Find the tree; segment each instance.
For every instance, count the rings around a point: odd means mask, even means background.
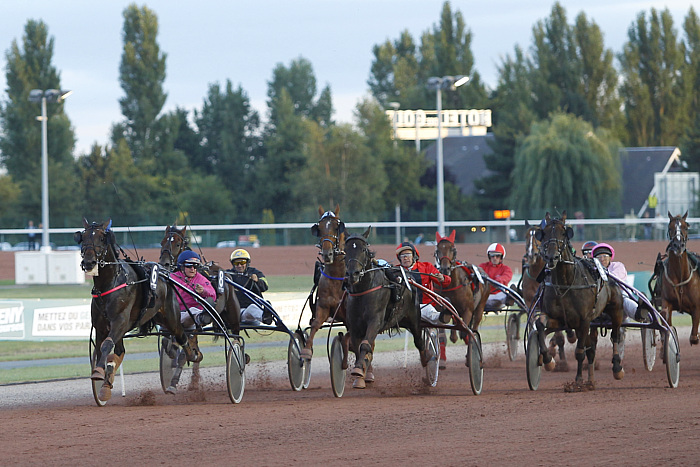
[[[41,157],[41,124],[35,119],[41,112],[41,106],[28,100],[29,92],[33,89],[61,89],[60,75],[52,64],[54,39],[49,37],[48,28],[42,21],[29,20],[25,26],[21,46],[15,40],[6,54],[7,64],[6,73],[8,100],[0,105],[0,126],[3,130],[0,134],[0,157],[12,179],[13,187],[20,187],[21,193],[17,198],[17,205],[13,211],[12,222],[16,225],[24,224],[27,218],[39,218],[41,211]],[[67,182],[69,187],[74,183],[72,154],[75,143],[75,138],[70,121],[64,112],[62,102],[47,104],[47,130],[51,140],[47,141],[50,185],[49,190],[51,226],[64,226],[64,211],[69,212],[75,208],[75,200],[70,189],[65,192],[60,191],[61,182]]]
[[[316,99],[317,87],[312,65],[307,59],[300,57],[291,62],[288,68],[278,63],[273,72],[272,81],[268,82],[268,108],[270,112],[270,121],[273,126],[279,121],[276,112],[276,102],[281,96],[282,90],[285,90],[292,102],[295,114],[307,118],[313,119],[323,126],[329,126],[332,122],[331,117],[333,113],[330,88],[328,85],[323,89],[317,101]]]
[[[537,122],[516,152],[514,173],[519,175],[512,178],[513,187],[510,203],[523,218],[541,217],[547,210],[564,209],[571,211],[584,211],[589,217],[606,216],[611,209],[619,209],[620,178],[619,171],[619,143],[604,129],[594,130],[591,124],[569,114],[557,113],[549,120]]]
[[[663,10],[660,15],[652,7],[648,23],[644,13],[640,13],[636,21],[628,30],[628,41],[619,57],[622,67],[623,83],[620,90],[624,103],[630,145],[639,146],[663,146],[676,145],[687,121],[687,101],[681,81],[681,70],[683,66],[683,47],[677,40],[672,17],[668,9]]]
[[[165,79],[166,54],[162,53],[156,40],[158,32],[158,20],[155,12],[145,6],[141,8],[132,3],[124,12],[123,40],[124,44],[120,68],[120,84],[126,95],[119,102],[125,121],[112,127],[112,143],[116,144],[121,137],[125,139],[135,160],[139,163],[153,159],[162,148],[159,145],[158,117],[166,100],[167,96],[163,89],[163,83]]]
[[[700,97],[697,92],[700,87],[700,20],[692,7],[685,19],[684,24],[685,37],[684,41],[685,57],[684,66],[681,76],[685,95],[688,96],[688,125],[681,140],[680,145],[684,160],[688,161],[688,171],[700,171]]]

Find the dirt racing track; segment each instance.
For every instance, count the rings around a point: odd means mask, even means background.
[[[84,379],[0,387],[0,419],[2,423],[2,464],[92,465],[98,463],[129,463],[141,465],[344,465],[616,465],[697,465],[700,449],[700,347],[689,347],[689,328],[680,328],[680,385],[670,390],[660,356],[651,372],[644,369],[639,334],[629,331],[624,363],[626,374],[622,381],[613,380],[609,336],[600,339],[595,391],[567,393],[563,388],[574,379],[574,372],[543,372],[538,391],[528,390],[522,346],[515,362],[507,358],[505,344],[485,344],[483,393],[472,396],[462,345],[448,346],[448,369],[440,371],[436,388],[425,386],[417,351],[410,345],[405,369],[403,352],[375,355],[376,381],[363,390],[353,390],[348,381],[344,396],[338,400],[332,393],[324,341],[316,341],[310,387],[297,393],[290,389],[285,363],[253,363],[246,368],[247,383],[242,402],[234,406],[227,396],[223,369],[206,370],[198,390],[186,391],[186,376],[176,397],[162,393],[157,372],[138,375],[129,374],[127,353],[126,397],[120,397],[121,385],[116,381],[113,398],[103,409],[94,406],[87,369]],[[651,262],[665,246],[639,241],[639,257],[623,258],[628,263]],[[253,251],[254,264],[268,273],[262,254]],[[306,246],[304,260],[285,256],[294,265],[307,262],[310,248]],[[570,365],[574,364],[573,347],[567,345]],[[379,256],[390,257],[392,246]],[[429,247],[421,255],[431,255]]]

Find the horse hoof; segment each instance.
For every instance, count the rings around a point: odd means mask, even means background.
[[[567,341],[571,344],[572,344],[576,343],[577,339],[576,334],[574,333],[568,333],[567,331]]]
[[[98,396],[101,401],[107,401],[111,399],[112,392],[110,387],[106,385],[102,386],[99,392]]]
[[[693,345],[698,345],[700,342],[700,338],[697,336],[690,336],[690,344]]]
[[[313,351],[310,349],[303,348],[300,352],[300,357],[305,360],[311,360],[312,358]]]
[[[167,394],[174,395],[177,393],[177,390],[175,386],[171,385],[165,389],[165,393]]]
[[[249,354],[246,353],[245,356],[245,363],[246,365],[250,364],[251,359]]]
[[[458,341],[458,336],[456,332],[451,332],[450,335],[450,341],[453,343],[457,343]]]
[[[358,389],[364,389],[366,388],[365,379],[361,377],[357,377],[353,382],[353,388]]]
[[[373,383],[375,381],[375,377],[372,371],[368,371],[366,374],[365,379],[364,377],[365,382],[369,383]]]
[[[621,380],[623,379],[625,374],[624,369],[623,369],[616,373],[614,371],[614,378],[617,380]]]
[[[556,367],[556,361],[553,359],[552,358],[549,362],[544,364],[546,372],[547,371],[551,371],[555,369]]]
[[[99,367],[95,367],[91,376],[91,379],[95,381],[100,381],[104,380],[105,376],[105,371],[103,368]]]
[[[360,378],[364,379],[365,375],[365,371],[361,368],[358,367],[354,367],[351,371],[351,375],[357,377],[358,379]]]

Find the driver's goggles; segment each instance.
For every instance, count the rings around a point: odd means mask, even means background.
[[[233,262],[234,267],[235,266],[245,266],[247,264],[247,260],[237,260]]]

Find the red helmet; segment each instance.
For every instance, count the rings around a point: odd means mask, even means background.
[[[419,254],[414,245],[410,242],[402,242],[396,249],[396,253],[397,259],[401,253],[406,250],[410,250],[412,251],[415,258],[416,259],[418,259],[420,255]]]
[[[504,246],[498,243],[493,243],[488,247],[487,251],[487,255],[490,257],[496,255],[501,255],[505,259],[506,253]]]

